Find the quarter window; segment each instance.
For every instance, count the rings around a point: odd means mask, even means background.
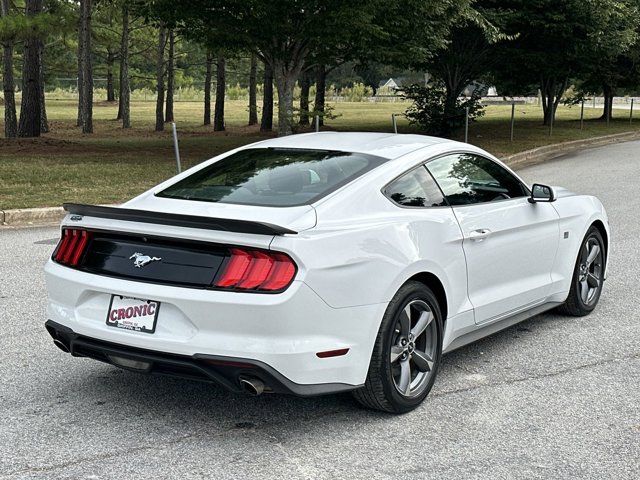
[[[440,190],[435,182],[423,166],[421,166],[400,177],[387,186],[384,192],[386,196],[399,205],[413,207],[433,207],[447,205]]]
[[[470,154],[455,154],[437,158],[428,162],[426,166],[437,182],[450,205],[454,206],[496,201],[526,196],[528,195],[527,190],[515,176],[495,162],[481,156]]]

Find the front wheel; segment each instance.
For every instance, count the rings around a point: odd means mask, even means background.
[[[369,408],[396,413],[403,413],[415,409],[429,393],[435,380],[440,362],[442,349],[442,318],[436,297],[428,287],[418,282],[407,282],[396,294],[389,304],[382,321],[376,340],[365,385],[354,392],[354,396],[360,403]]]
[[[599,230],[592,226],[587,232],[579,250],[573,274],[571,288],[567,300],[557,309],[562,313],[574,316],[584,316],[590,313],[597,306],[603,287],[606,256],[604,240]]]

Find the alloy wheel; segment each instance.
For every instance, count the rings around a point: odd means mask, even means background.
[[[581,299],[584,304],[588,306],[592,304],[597,300],[599,292],[602,286],[603,263],[603,249],[596,237],[592,236],[587,239],[581,251],[579,269],[577,281]]]
[[[433,311],[425,301],[416,299],[409,302],[399,314],[395,327],[390,352],[390,359],[393,381],[398,392],[405,397],[412,398],[419,396],[425,389],[433,372],[437,351],[437,328]]]

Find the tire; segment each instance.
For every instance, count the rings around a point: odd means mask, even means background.
[[[602,291],[604,280],[603,276],[606,264],[606,252],[604,240],[599,230],[595,227],[591,226],[584,238],[577,255],[569,294],[564,304],[558,307],[558,312],[566,315],[578,317],[587,315],[595,309],[599,300]],[[596,245],[599,250],[598,254],[589,262],[588,254]],[[586,295],[584,286],[585,282],[587,286]],[[595,286],[596,279],[599,284]]]
[[[394,413],[404,413],[413,410],[426,398],[434,383],[441,360],[442,350],[443,326],[441,312],[436,298],[432,291],[422,283],[411,281],[401,287],[389,304],[384,315],[375,343],[366,380],[363,387],[352,393],[357,401],[367,408]],[[405,317],[409,318],[408,324]]]

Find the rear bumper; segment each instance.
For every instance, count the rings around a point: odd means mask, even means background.
[[[333,385],[347,385],[356,388],[365,382],[373,346],[386,304],[363,305],[345,308],[332,308],[302,281],[295,281],[285,292],[278,294],[255,294],[197,289],[151,284],[81,272],[49,261],[44,269],[49,295],[47,318],[82,338],[137,351],[156,352],[188,359],[203,358],[241,359],[245,362],[260,366],[266,371],[276,372],[293,384],[309,386],[311,391],[318,391],[317,385],[329,385],[325,392],[337,391]],[[151,334],[127,331],[106,325],[106,317],[112,294],[161,302],[155,333]],[[348,348],[346,355],[321,359],[316,353]]]
[[[44,325],[58,347],[76,357],[85,357],[111,364],[117,367],[141,373],[171,376],[181,378],[215,383],[233,392],[238,393],[243,391],[240,381],[241,378],[259,379],[265,386],[265,392],[296,395],[306,397],[348,391],[358,388],[359,386],[337,383],[313,384],[298,384],[289,380],[283,375],[268,365],[252,359],[234,358],[203,354],[197,354],[190,356],[172,354],[148,350],[121,345],[79,335],[71,329],[49,319]],[[118,363],[118,359],[124,359],[144,364],[145,368],[130,368]]]

